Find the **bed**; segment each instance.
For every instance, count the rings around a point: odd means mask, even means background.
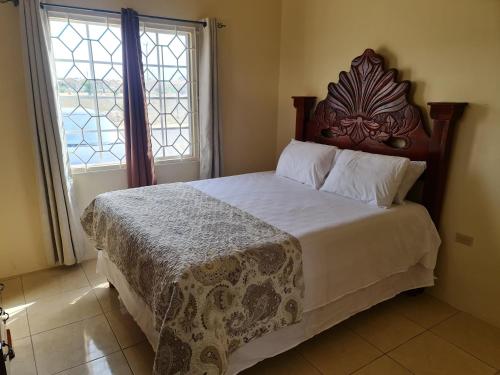
[[[445,189],[447,169],[454,127],[466,103],[430,103],[434,132],[429,136],[418,108],[408,102],[409,82],[396,82],[396,70],[385,70],[382,57],[367,49],[362,55],[353,60],[350,73],[341,72],[339,84],[330,84],[327,98],[316,106],[314,97],[294,97],[296,116],[296,139],[379,154],[400,156],[427,162],[427,171],[418,186],[422,186],[419,203],[408,202],[385,209],[312,188],[269,172],[256,173],[201,181],[104,194],[93,203],[83,219],[84,226],[99,247],[97,271],[106,276],[157,352],[155,373],[220,373],[235,374],[266,358],[276,355],[293,347],[355,314],[402,292],[434,285],[434,269],[440,242],[437,228]],[[246,251],[234,267],[234,253],[219,252],[215,258],[198,257],[198,243],[193,243],[193,253],[187,258],[183,247],[174,258],[162,259],[159,254],[171,248],[157,245],[161,241],[174,242],[188,231],[196,231],[193,237],[201,236],[210,241],[218,236],[237,237],[239,242],[229,241],[226,246],[245,247]],[[151,208],[165,207],[165,214],[179,206],[173,215],[182,216],[183,207],[190,199],[197,203],[197,209],[213,205],[213,211],[204,213],[210,220],[198,221],[195,210],[183,222],[182,226],[166,226]],[[185,263],[195,267],[158,288],[158,269],[182,268]],[[210,303],[217,305],[243,304],[224,316],[199,313],[214,308]],[[215,294],[214,303],[192,299],[188,289],[200,291],[207,301]],[[248,320],[230,320],[245,311],[252,316],[252,328],[245,331]],[[233,265],[230,271],[220,271],[214,258]],[[214,224],[227,213],[231,219],[223,222],[224,230]],[[220,333],[227,328],[239,332],[229,338]],[[211,343],[197,348],[196,344],[185,345],[185,341],[200,342],[204,340]],[[216,351],[214,341],[228,341],[223,349]],[[242,277],[247,283],[240,296],[237,292]],[[168,295],[167,302],[154,303],[160,296]],[[140,220],[144,222],[137,231],[132,224]],[[240,231],[237,220],[245,220],[246,225]],[[216,288],[205,280],[219,279]],[[274,284],[274,290],[265,292],[269,284]],[[179,316],[180,320],[169,319],[170,314]],[[185,229],[189,222],[198,227]],[[193,362],[191,357],[200,357],[201,361]],[[154,289],[160,290],[155,294],[147,292]],[[176,233],[165,233],[165,227]],[[136,287],[139,279],[143,288]],[[200,335],[202,327],[207,334]],[[171,333],[184,331],[176,336]]]

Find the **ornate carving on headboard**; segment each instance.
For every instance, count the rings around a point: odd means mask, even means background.
[[[321,130],[321,135],[326,138],[339,137],[348,137],[353,145],[357,145],[368,139],[379,142],[383,142],[399,140],[399,147],[409,147],[411,140],[408,136],[413,130],[422,127],[422,120],[419,110],[414,106],[408,103],[407,96],[411,85],[409,81],[397,82],[397,71],[393,69],[389,70],[384,70],[384,59],[368,48],[363,54],[352,61],[350,72],[340,72],[339,83],[330,83],[328,87],[328,95],[326,99],[318,104],[313,120]]]
[[[443,202],[454,129],[467,103],[434,102],[429,104],[433,130],[431,135],[425,129],[420,110],[409,102],[408,95],[411,85],[408,81],[397,82],[397,71],[393,69],[385,70],[383,58],[368,48],[363,54],[352,61],[351,69],[348,73],[342,72],[338,83],[329,83],[327,97],[315,107],[316,97],[297,96],[293,97],[296,110],[296,128],[295,139],[305,141],[309,141],[369,152],[406,157],[412,160],[422,160],[428,162],[424,185],[423,203],[438,226]]]

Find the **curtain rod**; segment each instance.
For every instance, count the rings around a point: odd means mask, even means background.
[[[108,14],[119,15],[122,13],[118,11],[107,10],[92,8],[88,8],[72,6],[58,4],[44,3],[39,3],[42,8],[46,7],[51,8],[59,8],[73,10],[89,11],[103,13]],[[193,24],[202,25],[203,27],[207,27],[207,23],[203,21],[199,21],[183,19],[164,17],[156,16],[152,16],[139,14],[139,17],[147,18],[151,19],[172,21],[177,22]],[[9,1],[19,1],[17,0],[6,0]],[[220,27],[219,23],[217,26]]]

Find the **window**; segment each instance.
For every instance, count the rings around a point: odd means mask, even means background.
[[[122,54],[120,20],[116,18],[49,12],[49,19],[53,58],[57,82],[58,99],[63,122],[64,136],[71,166],[74,171],[82,171],[101,166],[125,166]],[[154,25],[141,23],[141,40],[149,121],[152,128],[152,142],[155,161],[191,158],[196,156],[197,109],[195,29],[162,24]]]
[[[195,82],[193,78],[196,67],[194,28],[178,27],[159,27],[142,23],[141,40],[141,45],[148,105],[148,117],[152,127],[152,140],[153,152],[156,160],[161,159],[181,158],[194,156],[193,141],[195,137],[196,108],[197,103],[193,98],[196,92]]]
[[[91,165],[125,164],[122,62],[121,32],[118,20],[98,17],[84,18],[82,16],[74,17],[66,15],[51,14],[49,19],[53,54],[57,81],[58,98],[63,121],[64,134],[71,166],[86,169]]]

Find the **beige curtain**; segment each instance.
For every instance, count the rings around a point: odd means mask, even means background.
[[[207,26],[202,28],[200,37],[199,66],[199,108],[200,130],[200,179],[220,177],[222,173],[221,168],[221,136],[219,112],[218,83],[217,42],[217,23],[215,19],[205,19]]]
[[[28,100],[28,108],[33,130],[39,185],[41,190],[42,214],[46,237],[47,259],[52,264],[58,264],[71,265],[77,262],[77,247],[81,240],[81,227],[76,217],[72,202],[72,191],[71,176],[62,135],[61,121],[58,111],[53,71],[49,57],[51,53],[49,37],[48,22],[45,12],[40,10],[40,0],[21,0],[19,6],[20,19],[25,65]]]

